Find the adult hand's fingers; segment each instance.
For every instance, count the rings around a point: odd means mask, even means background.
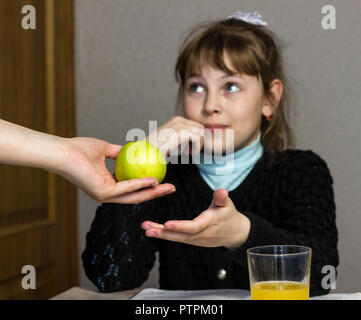
[[[125,203],[133,203],[131,204],[139,203],[167,195],[175,191],[174,185],[166,183],[168,184],[163,184],[142,190],[137,191],[133,191],[116,197],[110,197],[102,201],[102,202]]]
[[[129,192],[133,192],[138,190],[144,188],[156,185],[158,185],[158,181],[156,178],[150,177],[145,177],[145,178],[126,180],[115,183],[115,184],[112,188],[111,194],[109,194],[109,197],[117,196],[120,195],[125,194]]]
[[[109,143],[107,147],[105,156],[108,158],[115,159],[116,159],[117,156],[122,147],[122,145],[111,144]]]

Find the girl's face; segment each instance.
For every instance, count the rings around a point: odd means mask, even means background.
[[[184,110],[186,118],[201,123],[207,128],[217,127],[220,128],[211,130],[212,134],[205,134],[204,146],[212,146],[206,150],[212,149],[215,153],[236,151],[247,146],[257,139],[260,129],[262,114],[266,116],[272,113],[269,103],[264,97],[263,92],[263,85],[255,76],[241,75],[237,73],[234,75],[230,75],[219,69],[215,69],[209,65],[205,65],[201,70],[201,74],[195,74],[191,75],[186,79],[184,95]],[[234,129],[234,150],[230,139],[226,144],[226,129]],[[225,56],[225,62],[228,68],[233,70],[227,56]],[[213,148],[212,145],[212,135],[213,137]]]

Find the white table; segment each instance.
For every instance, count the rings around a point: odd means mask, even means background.
[[[51,300],[120,300],[137,299],[168,300],[246,300],[250,299],[249,291],[236,289],[216,290],[197,290],[193,291],[171,290],[163,290],[151,288],[143,289],[138,288],[130,290],[110,293],[103,293],[78,287],[74,287],[52,298]],[[361,295],[360,291],[355,293],[339,294],[333,294],[317,297],[312,297],[311,300],[361,300]]]

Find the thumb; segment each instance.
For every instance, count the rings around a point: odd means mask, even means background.
[[[215,208],[216,207],[224,207],[229,206],[232,202],[230,198],[228,196],[228,191],[225,189],[217,189],[213,194],[213,200],[211,206],[211,207]]]
[[[115,159],[117,156],[122,147],[122,145],[111,144],[109,143],[106,150],[106,157],[109,158]]]

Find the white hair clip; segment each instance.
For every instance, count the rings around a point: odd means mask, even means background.
[[[244,21],[252,24],[257,25],[267,26],[267,24],[266,22],[262,20],[262,16],[257,12],[255,11],[247,13],[245,13],[237,11],[233,14],[227,17],[227,19],[236,19]]]

